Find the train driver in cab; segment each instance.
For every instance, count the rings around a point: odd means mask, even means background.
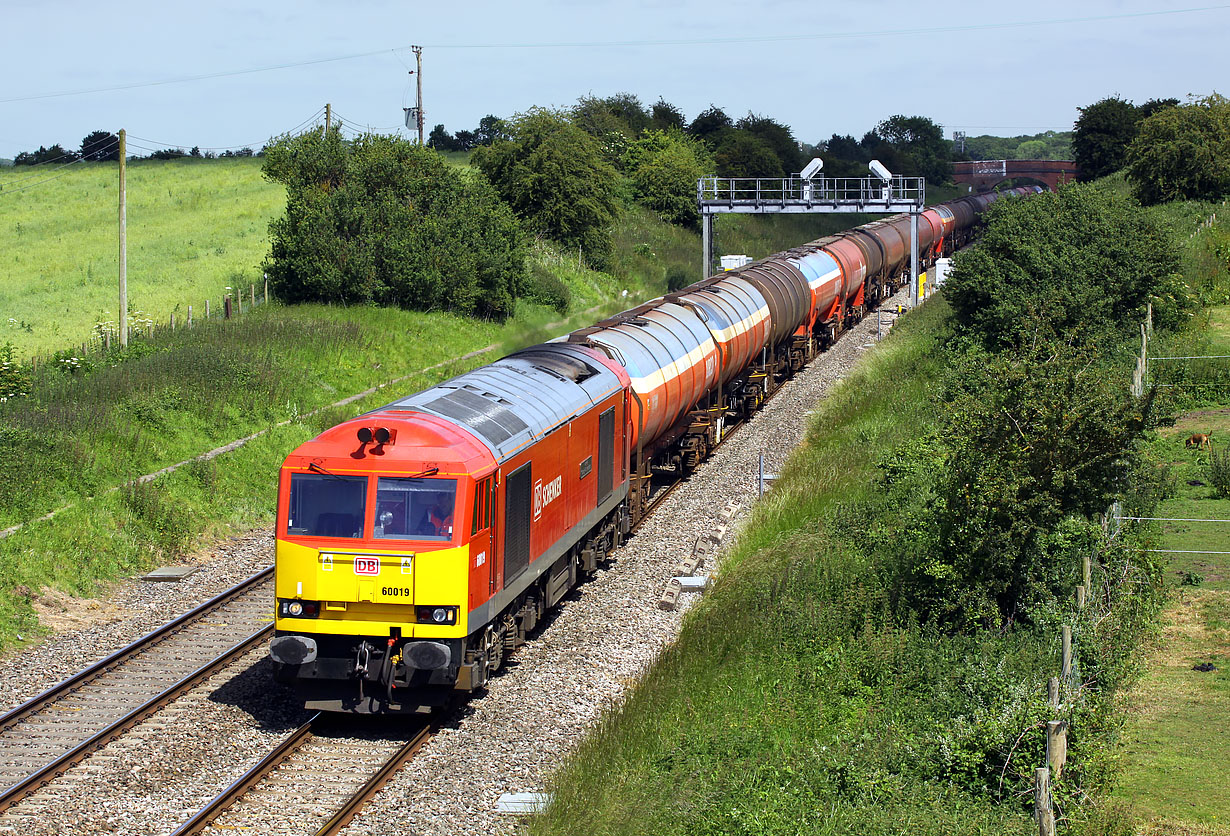
[[[447,493],[434,493],[420,530],[420,534],[445,538],[451,538],[453,522],[452,496]]]

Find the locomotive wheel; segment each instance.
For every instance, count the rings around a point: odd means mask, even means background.
[[[484,632],[482,642],[482,656],[488,674],[498,671],[502,663],[505,642],[497,640],[493,626],[488,626]]]

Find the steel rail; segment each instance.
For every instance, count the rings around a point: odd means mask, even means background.
[[[325,721],[322,713],[317,713],[177,829],[169,836],[196,836],[212,826],[221,815],[230,809],[246,794],[279,768],[305,744],[317,734],[314,727]],[[316,836],[334,836],[343,829],[406,762],[413,758],[431,736],[432,727],[428,725],[421,729],[405,743],[347,799],[328,821],[315,832]]]
[[[266,638],[274,629],[270,623],[235,645],[224,654],[205,664],[160,693],[20,781],[0,793],[0,813],[14,804],[122,734],[207,678]]]
[[[316,832],[315,836],[334,836],[342,830],[407,761],[413,758],[431,736],[432,726],[425,726],[400,748],[351,798],[337,813]]]
[[[304,744],[313,735],[313,725],[321,720],[319,711],[290,735],[277,747],[259,761],[204,807],[173,832],[170,836],[186,836],[199,833],[211,824],[214,820],[281,763]]]
[[[135,655],[184,626],[244,593],[251,587],[272,575],[273,569],[272,565],[256,573],[236,585],[150,632],[133,642],[19,705],[0,716],[0,731],[9,727],[22,718],[44,707],[52,701],[93,680],[119,663]]]

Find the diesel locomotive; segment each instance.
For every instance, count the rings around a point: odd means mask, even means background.
[[[277,680],[292,684],[308,708],[357,713],[424,712],[447,701],[452,694],[480,689],[553,605],[612,553],[646,511],[654,472],[688,473],[702,461],[732,423],[753,413],[768,395],[909,277],[909,216],[901,215],[855,228],[711,277],[543,345],[536,345],[333,427],[291,452],[280,471],[275,562],[276,632],[269,649]],[[979,214],[1002,195],[1036,193],[1036,186],[967,197],[925,209],[918,224],[920,259],[925,267],[969,241]]]

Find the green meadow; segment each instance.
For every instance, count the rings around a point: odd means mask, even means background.
[[[93,337],[96,323],[117,321],[118,309],[118,163],[80,163],[59,171],[52,166],[0,168],[0,344],[11,341],[19,357],[51,353]],[[228,287],[260,286],[270,220],[285,210],[285,189],[262,178],[258,157],[214,160],[133,161],[127,171],[128,300],[130,309],[165,324],[173,313],[183,322],[190,304],[200,318],[207,298],[216,312]]]

